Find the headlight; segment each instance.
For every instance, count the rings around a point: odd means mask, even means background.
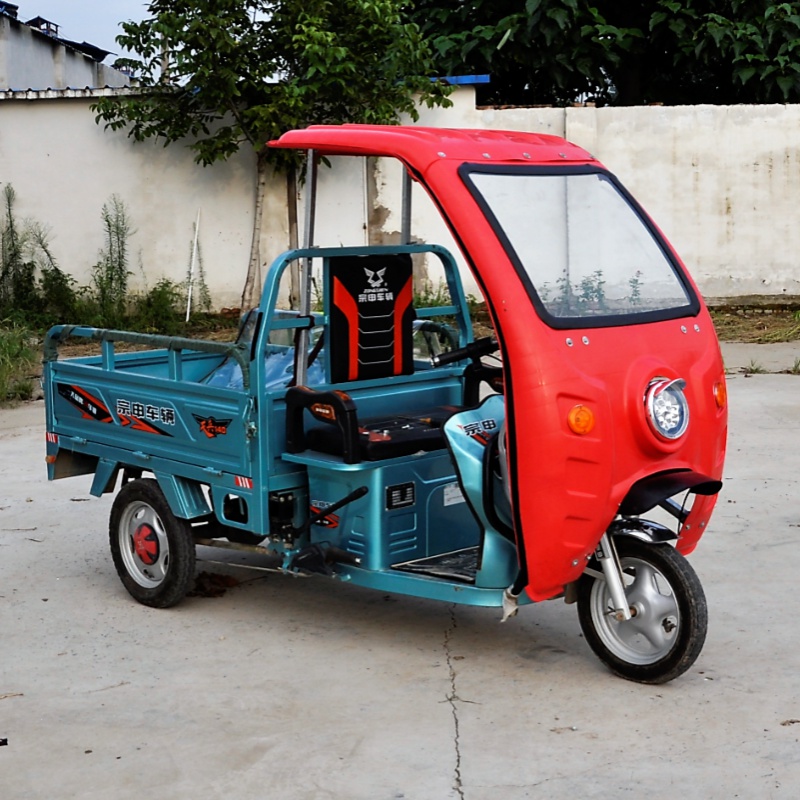
[[[649,424],[657,435],[670,440],[679,439],[685,432],[689,423],[689,407],[683,391],[686,385],[685,381],[681,379],[669,380],[665,378],[655,378],[649,385],[645,395],[645,406]]]

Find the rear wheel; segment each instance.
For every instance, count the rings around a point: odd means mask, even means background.
[[[173,606],[183,599],[194,577],[195,567],[195,547],[189,522],[175,517],[156,481],[151,479],[139,479],[124,485],[115,499],[111,510],[109,532],[111,552],[116,569],[126,589],[136,600],[145,605],[160,608]]]
[[[664,683],[682,674],[695,662],[704,644],[707,628],[707,607],[704,592],[695,572],[683,556],[669,545],[654,545],[626,536],[615,540],[623,575],[627,600],[633,617],[626,621],[618,621],[613,614],[613,607],[605,579],[586,574],[580,579],[578,591],[578,609],[580,625],[588,643],[597,656],[616,674],[634,681],[653,684]]]

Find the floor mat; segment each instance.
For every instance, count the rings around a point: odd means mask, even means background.
[[[392,569],[460,581],[467,583],[474,583],[478,567],[479,547],[474,547],[393,565]]]

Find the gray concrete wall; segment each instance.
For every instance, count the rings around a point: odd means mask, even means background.
[[[34,90],[116,86],[126,86],[130,82],[123,73],[106,65],[98,63],[84,54],[72,49],[16,20],[0,14],[0,90]]]
[[[475,107],[472,89],[458,89],[453,109],[422,109],[420,124],[454,127],[493,127],[559,134],[588,149],[616,174],[645,207],[679,251],[706,296],[726,299],[743,295],[800,296],[800,228],[794,222],[796,188],[800,183],[800,106],[481,109]],[[247,148],[229,162],[206,168],[195,165],[187,148],[132,143],[123,132],[106,132],[95,124],[90,108],[93,92],[0,93],[0,183],[12,183],[18,192],[20,213],[50,226],[53,249],[61,265],[84,282],[102,244],[100,209],[113,193],[127,204],[137,232],[130,243],[151,286],[163,276],[179,282],[186,274],[194,220],[201,209],[200,239],[209,286],[217,306],[236,305],[248,264],[256,163]],[[322,246],[392,240],[400,232],[400,167],[396,164],[365,165],[357,160],[333,159],[333,169],[322,168],[316,242]],[[278,176],[269,183],[261,241],[263,268],[287,245],[286,188]],[[430,201],[417,186],[412,229],[416,239],[454,246]],[[475,284],[468,280],[468,291],[477,294]]]

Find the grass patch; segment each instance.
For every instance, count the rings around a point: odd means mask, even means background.
[[[767,371],[761,364],[754,359],[751,359],[748,365],[741,368],[741,370],[745,375],[758,374],[765,374]]]
[[[3,320],[0,324],[0,405],[12,404],[19,401],[28,400],[32,397],[34,386],[34,378],[30,377],[40,356],[35,344],[35,338],[27,328]]]
[[[721,306],[709,309],[711,314],[718,337],[721,341],[763,344],[794,341],[800,338],[800,317],[797,311],[791,308],[781,309],[777,308]]]

